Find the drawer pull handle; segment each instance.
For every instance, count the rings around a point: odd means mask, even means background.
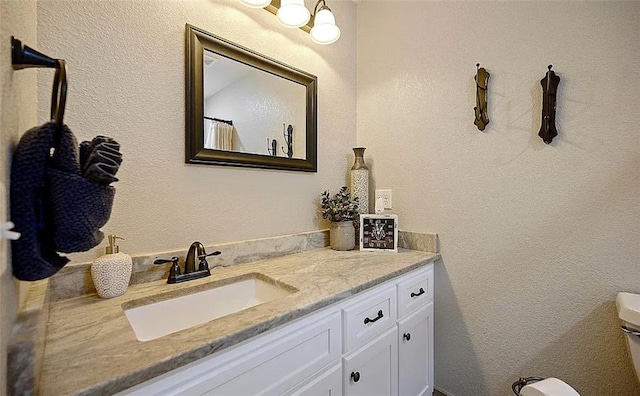
[[[359,382],[360,378],[360,373],[356,371],[351,373],[351,378],[355,383]]]
[[[383,317],[383,311],[381,310],[379,310],[377,315],[378,316],[372,319],[368,317],[367,316],[364,320],[364,324],[366,325],[366,324],[375,322]]]
[[[404,333],[403,337],[407,342],[410,341],[411,337],[411,334],[409,333]]]
[[[411,298],[417,297],[425,293],[424,288],[420,288],[418,293],[416,293],[412,292],[410,296],[413,297]]]

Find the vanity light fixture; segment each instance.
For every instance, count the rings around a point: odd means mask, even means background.
[[[309,22],[311,14],[304,4],[304,0],[281,0],[281,3],[276,15],[279,22],[286,27],[291,28],[298,28],[305,25]]]
[[[314,42],[318,44],[325,45],[331,44],[335,42],[339,39],[341,33],[335,22],[335,18],[330,8],[326,5],[325,0],[318,0],[315,7],[314,14],[314,19],[313,26],[310,32],[311,37]],[[318,9],[318,8],[322,2],[322,6]]]
[[[315,5],[313,14],[311,14],[304,4],[304,0],[240,0],[241,3],[253,8],[262,8],[276,15],[280,23],[286,27],[293,28],[300,28],[305,31],[310,33],[312,39],[316,44],[327,45],[336,42],[339,38],[341,33],[336,23],[334,14],[326,4],[326,0],[318,0]]]
[[[267,6],[271,3],[271,0],[240,0],[241,3],[248,7],[253,8],[263,8]]]

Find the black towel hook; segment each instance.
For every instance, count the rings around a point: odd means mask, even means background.
[[[56,125],[56,129],[60,131],[62,127],[66,103],[67,88],[66,63],[63,59],[55,59],[41,53],[25,45],[19,40],[12,36],[11,38],[12,52],[12,65],[15,70],[20,70],[26,68],[56,68],[53,85],[50,117],[52,122]]]

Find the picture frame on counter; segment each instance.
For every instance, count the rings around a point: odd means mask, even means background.
[[[373,251],[394,252],[398,252],[398,216],[391,214],[360,214],[360,232],[359,237],[360,247],[360,251]]]

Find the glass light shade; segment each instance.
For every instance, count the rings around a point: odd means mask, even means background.
[[[325,45],[335,43],[339,38],[341,33],[339,28],[335,25],[335,17],[329,8],[324,8],[318,11],[314,19],[314,25],[310,32],[311,37],[314,42],[318,44]]]
[[[241,3],[248,7],[253,8],[263,8],[267,6],[271,3],[271,0],[240,0]]]
[[[281,5],[276,15],[280,23],[286,27],[292,28],[296,28],[306,25],[310,18],[310,13],[304,4],[304,0],[281,0]]]

